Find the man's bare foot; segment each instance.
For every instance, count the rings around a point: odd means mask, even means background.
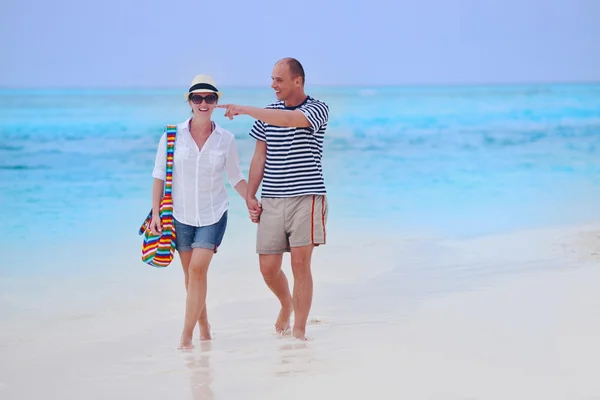
[[[201,323],[200,326],[200,339],[201,341],[205,341],[212,340],[211,331],[211,327],[209,323],[205,323]]]
[[[289,334],[290,328],[290,318],[293,311],[293,306],[290,301],[289,305],[283,306],[282,307],[276,321],[275,325],[275,329],[277,334],[284,335]]]
[[[299,340],[306,341],[308,340],[305,335],[305,329],[301,328],[294,327],[293,332],[293,336],[294,338]]]
[[[186,337],[182,336],[180,344],[181,345],[177,348],[180,350],[186,350],[193,349],[194,347],[192,343],[192,337]]]

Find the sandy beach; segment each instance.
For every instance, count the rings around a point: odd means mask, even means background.
[[[600,399],[600,384],[596,376],[600,368],[600,324],[595,317],[600,307],[597,283],[600,279],[600,224],[461,239],[388,237],[363,244],[362,251],[339,238],[317,251],[314,263],[316,293],[306,342],[274,336],[272,324],[279,309],[262,282],[252,255],[252,242],[238,252],[224,250],[210,277],[208,303],[214,338],[212,342],[195,342],[196,348],[188,353],[175,350],[183,314],[184,291],[178,259],[172,268],[159,271],[140,267],[118,277],[73,278],[72,283],[29,280],[28,288],[39,289],[37,300],[18,287],[24,282],[4,282],[0,299],[3,327],[0,337],[0,399],[129,399],[270,399],[293,398],[398,399]],[[249,268],[229,272],[222,266],[232,262],[246,262]],[[133,252],[122,262],[135,263]]]

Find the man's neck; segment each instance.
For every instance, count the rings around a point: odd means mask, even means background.
[[[307,96],[303,91],[299,93],[292,96],[284,101],[286,107],[296,107],[300,105],[306,100]]]

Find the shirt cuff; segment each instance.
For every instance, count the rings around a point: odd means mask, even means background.
[[[244,180],[244,176],[243,175],[239,175],[239,176],[233,179],[230,179],[229,182],[234,189],[236,185],[243,180]]]
[[[305,116],[309,122],[313,130],[316,131],[319,129],[319,121],[311,114],[309,110],[301,109],[300,110]]]
[[[265,142],[266,142],[266,137],[262,137],[258,135],[251,131],[249,134],[252,138]]]
[[[152,176],[157,179],[165,181],[166,179],[166,171],[164,170],[159,169],[155,168],[152,173]]]

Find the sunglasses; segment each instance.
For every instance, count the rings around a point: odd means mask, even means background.
[[[201,104],[203,100],[208,104],[213,104],[217,102],[218,96],[214,94],[209,94],[205,96],[203,96],[198,94],[194,94],[188,97],[195,104]]]

